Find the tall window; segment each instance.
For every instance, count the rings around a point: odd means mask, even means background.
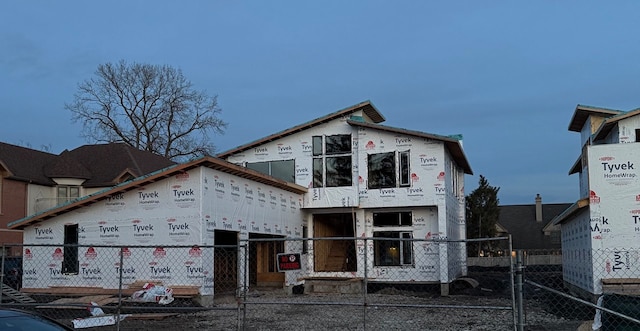
[[[406,187],[410,186],[410,164],[409,151],[404,151],[400,152],[391,152],[372,154],[368,154],[368,189],[375,189],[401,187]]]
[[[274,161],[256,162],[246,164],[246,167],[271,176],[284,180],[288,182],[295,182],[295,164],[294,160],[278,160]]]
[[[404,239],[412,239],[412,232],[406,232],[382,231],[380,232],[374,232],[374,253],[375,257],[374,261],[376,266],[392,266],[413,265],[412,240],[401,240]]]
[[[352,144],[351,135],[331,135],[329,136],[314,136],[312,139],[313,165],[313,187],[329,187],[352,186]]]
[[[379,231],[374,230],[373,236],[374,238],[374,251],[375,257],[374,261],[376,266],[396,266],[409,265],[413,264],[413,242],[405,239],[412,239],[412,232],[407,228],[403,232],[403,227],[410,227],[412,224],[412,214],[409,210],[404,212],[378,212],[373,214],[373,226],[377,228],[385,227],[389,228],[393,227],[398,228],[396,231],[389,230]]]
[[[68,202],[80,197],[80,187],[78,186],[58,186],[57,191],[58,204],[60,204]]]

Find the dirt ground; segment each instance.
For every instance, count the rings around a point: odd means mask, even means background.
[[[287,294],[281,289],[254,289],[247,294],[245,303],[232,295],[217,295],[214,306],[203,309],[189,300],[178,299],[169,305],[141,304],[132,307],[146,311],[127,309],[123,313],[131,313],[117,325],[102,326],[81,329],[90,331],[203,330],[434,330],[513,330],[514,320],[510,278],[503,270],[491,271],[468,275],[479,282],[476,288],[465,282],[452,284],[450,296],[440,297],[439,287],[395,286],[370,286],[366,297],[362,294],[317,293]],[[594,315],[587,311],[579,314],[567,309],[578,306],[573,302],[563,301],[525,287],[525,330],[533,331],[556,330],[575,330]],[[87,310],[79,309],[40,308],[36,310],[71,326],[74,318],[91,316]],[[106,313],[115,313],[115,306],[104,307]],[[547,273],[543,278],[548,281],[556,279]]]
[[[288,295],[281,289],[261,289],[250,292],[246,298],[247,306],[240,305],[234,296],[217,297],[214,307],[204,311],[184,311],[186,305],[178,302],[167,310],[152,312],[172,314],[161,318],[157,315],[146,315],[147,319],[140,319],[139,313],[126,318],[117,326],[105,326],[82,329],[92,331],[104,331],[119,330],[126,331],[163,330],[363,330],[513,330],[514,321],[509,280],[501,273],[476,276],[481,285],[474,288],[460,284],[452,287],[452,295],[442,298],[438,292],[427,289],[388,287],[373,289],[366,296],[366,306],[363,294],[347,294],[309,293],[298,295]],[[576,330],[585,321],[580,317],[564,317],[549,313],[542,300],[526,301],[526,330],[533,331],[556,330]],[[71,318],[67,317],[61,320],[70,325]]]

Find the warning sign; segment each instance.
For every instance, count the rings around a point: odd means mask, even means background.
[[[293,270],[301,270],[300,253],[284,253],[286,254],[280,253],[282,254],[277,254],[277,260],[278,272]]]

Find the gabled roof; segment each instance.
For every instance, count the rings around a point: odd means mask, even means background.
[[[22,229],[29,225],[42,222],[52,218],[90,205],[109,198],[115,194],[122,193],[137,189],[141,187],[176,175],[198,167],[205,167],[251,180],[285,190],[298,194],[303,194],[307,192],[307,188],[272,177],[244,167],[238,166],[218,158],[206,156],[189,162],[172,166],[98,192],[94,194],[76,199],[68,203],[19,220],[14,221],[8,224],[8,228],[13,229]]]
[[[0,142],[0,168],[4,168],[7,173],[7,178],[15,180],[50,186],[56,184],[51,179],[47,177],[43,171],[46,165],[54,161],[57,157],[57,155],[32,149],[9,144]]]
[[[128,170],[136,177],[177,164],[167,158],[148,151],[139,150],[124,143],[109,143],[107,144],[85,145],[70,151],[63,152],[61,156],[68,155],[69,158],[74,160],[79,164],[90,170],[91,176],[83,184],[84,187],[99,187],[112,186],[118,183],[121,176],[124,170]]]
[[[369,119],[375,123],[379,123],[386,120],[370,101],[365,101],[352,106],[351,106],[330,114],[282,131],[240,146],[218,154],[217,157],[224,158],[264,144],[290,135],[333,120],[347,116],[357,111],[362,110]]]
[[[542,204],[542,221],[536,221],[536,204],[499,206],[500,212],[498,223],[501,227],[505,228],[512,237],[513,249],[540,249],[559,248],[560,244],[551,245],[550,238],[544,236],[544,228],[558,215],[568,208],[572,204],[568,203],[556,203],[552,204]]]
[[[124,143],[116,143],[89,145],[85,145],[69,151],[65,150],[59,155],[44,152],[0,142],[0,167],[5,169],[7,173],[7,178],[47,186],[57,185],[53,178],[65,178],[84,179],[83,187],[101,187],[112,186],[118,183],[124,170],[128,171],[136,177],[176,164],[169,159],[150,152],[138,150]]]
[[[640,114],[640,108],[636,109],[626,112],[607,118],[601,125],[593,136],[593,139],[596,140],[604,139],[608,135],[612,128],[614,128],[620,120],[632,117]]]
[[[394,133],[435,140],[443,142],[457,164],[464,170],[465,174],[473,175],[473,173],[465,155],[464,151],[460,143],[459,139],[455,138],[416,131],[375,124],[362,121],[352,120],[346,120],[349,125],[369,128]]]
[[[580,132],[582,129],[589,116],[594,115],[598,115],[602,117],[607,117],[614,116],[625,112],[624,111],[584,105],[577,104],[576,108],[568,128],[569,131]]]

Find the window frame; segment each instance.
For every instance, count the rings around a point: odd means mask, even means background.
[[[60,204],[67,203],[72,201],[81,197],[81,187],[76,185],[58,185],[56,188],[56,193],[57,203]],[[73,188],[74,189],[77,190],[77,196],[72,196],[71,192]],[[65,194],[61,197],[61,189],[64,189]]]
[[[411,183],[410,150],[405,150],[401,151],[395,151],[367,154],[367,173],[368,177],[367,184],[367,189],[374,189],[397,188],[410,187]],[[375,172],[380,172],[380,167],[372,167],[372,162],[375,162],[374,157],[385,155],[390,155],[393,154],[393,160],[392,158],[393,165],[391,170],[393,174],[392,182],[388,184],[380,184],[376,181],[372,180],[376,175]]]
[[[253,162],[245,162],[244,166],[249,169],[260,172],[279,179],[284,180],[288,182],[295,183],[295,159],[288,159],[284,160],[276,160]],[[278,164],[283,164],[291,162],[291,172],[287,175],[288,179],[282,178],[285,176],[274,175],[274,166],[278,167]],[[252,166],[260,165],[262,164],[266,165],[266,172],[262,169],[253,168]]]
[[[398,227],[411,226],[413,225],[412,220],[413,222],[412,211],[399,211],[397,212],[373,212],[372,218],[372,222],[374,227]],[[391,224],[390,220],[395,217],[392,216],[397,215],[397,224]]]
[[[333,135],[321,135],[312,136],[312,174],[313,178],[312,183],[312,188],[333,187],[348,187],[353,186],[353,142],[351,134],[337,134]]]
[[[414,258],[413,231],[373,231],[374,243],[374,267],[401,267],[414,266],[415,264]],[[385,254],[388,250],[389,254]]]

